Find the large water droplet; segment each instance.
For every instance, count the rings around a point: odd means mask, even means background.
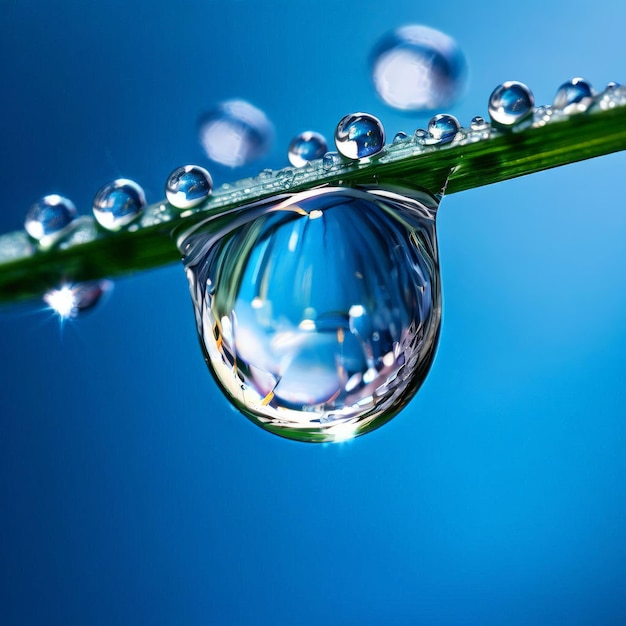
[[[440,327],[441,303],[435,223],[437,201],[426,192],[411,192],[411,197],[381,190],[322,188],[250,205],[228,218],[211,218],[178,239],[188,275],[200,339],[212,374],[230,399],[249,419],[274,434],[304,441],[334,441],[359,435],[382,425],[407,404],[422,383],[432,362]]]
[[[335,143],[338,150],[344,157],[351,159],[362,159],[371,157],[381,152],[385,142],[385,134],[383,126],[379,119],[367,113],[352,113],[341,119],[335,131]]]
[[[443,144],[453,141],[460,128],[460,124],[456,117],[446,114],[438,114],[429,121],[428,128],[429,137],[426,141],[428,144],[432,143]]]
[[[273,138],[273,128],[271,123],[262,111],[246,101],[234,99],[222,102],[213,109],[201,117],[199,125],[199,140],[208,158],[218,163],[231,167],[237,167],[242,166],[260,158],[268,152]]]
[[[289,162],[295,167],[302,167],[314,160],[322,158],[327,150],[327,143],[325,139],[321,134],[311,131],[306,131],[294,137],[289,146],[288,155]]]
[[[171,173],[167,180],[165,190],[166,196],[169,203],[173,206],[180,209],[185,209],[194,207],[202,203],[211,195],[213,186],[212,179],[208,171],[201,167],[194,165],[186,165],[178,168]]]
[[[140,216],[146,204],[146,199],[143,189],[134,181],[127,179],[117,179],[102,187],[97,193],[93,202],[93,214],[100,225],[109,230],[118,231],[128,225]]]
[[[49,245],[56,241],[59,235],[63,232],[76,216],[76,209],[72,201],[62,196],[56,194],[52,194],[44,197],[31,207],[26,216],[24,225],[27,232],[31,237],[35,239],[43,246]]]
[[[493,123],[501,127],[511,127],[527,119],[532,115],[534,104],[534,97],[532,92],[525,84],[515,81],[507,81],[496,88],[492,93],[489,99],[488,112]]]
[[[449,36],[437,30],[419,25],[406,25],[388,34],[379,41],[372,54],[372,74],[375,87],[379,95],[389,105],[400,110],[430,110],[451,104],[460,94],[464,88],[466,73],[466,61],[456,42]]]
[[[567,114],[586,111],[593,102],[594,95],[590,84],[582,78],[575,78],[562,84],[558,89],[553,102],[553,108],[562,111]]]

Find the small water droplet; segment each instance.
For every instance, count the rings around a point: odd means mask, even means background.
[[[292,186],[294,182],[295,177],[295,173],[293,169],[289,168],[284,168],[277,173],[276,178],[277,181],[282,188],[288,188]]]
[[[311,131],[306,131],[293,138],[289,146],[288,153],[289,162],[295,167],[302,167],[314,160],[322,158],[327,150],[327,143],[325,139],[321,134]]]
[[[341,160],[337,152],[328,152],[323,156],[322,165],[324,170],[329,171],[335,167],[341,164]]]
[[[553,103],[553,109],[562,111],[566,114],[586,111],[593,102],[593,91],[589,83],[581,78],[575,78],[562,84],[557,91]]]
[[[244,206],[233,223],[217,225],[209,219],[179,240],[190,285],[200,339],[212,373],[232,402],[252,421],[275,434],[304,441],[334,441],[366,432],[384,424],[408,402],[422,383],[431,364],[439,333],[441,304],[435,224],[437,201],[425,192],[412,192],[411,198],[380,190],[324,188]]]
[[[382,38],[373,50],[371,63],[373,80],[376,90],[385,103],[400,110],[429,110],[450,105],[462,92],[465,84],[466,70],[466,62],[464,56],[455,41],[447,35],[437,30],[420,25],[407,25],[393,31]]]
[[[529,118],[532,114],[534,103],[534,97],[532,92],[525,84],[515,81],[507,81],[496,88],[492,93],[489,99],[489,116],[494,124],[501,127],[511,127]]]
[[[99,224],[108,230],[116,231],[126,227],[141,215],[146,204],[146,199],[143,189],[134,181],[127,179],[117,179],[102,187],[97,193],[93,202],[93,214]]]
[[[343,156],[349,159],[362,159],[372,157],[381,152],[385,142],[385,135],[383,126],[379,119],[367,113],[360,112],[347,115],[339,122],[335,131],[335,143],[338,150]]]
[[[262,111],[246,101],[234,99],[222,102],[201,117],[199,125],[199,136],[200,142],[208,158],[218,163],[231,167],[237,167],[245,165],[264,156],[270,149],[273,138],[273,128],[271,123]]]
[[[606,86],[606,90],[611,90],[620,87],[620,83],[614,81],[610,81]]]
[[[401,131],[397,133],[396,134],[393,139],[393,144],[398,144],[406,141],[409,139],[407,133]]]
[[[429,137],[429,135],[428,131],[422,128],[419,128],[415,130],[414,134],[414,138],[417,144],[424,144]]]
[[[52,194],[44,197],[32,206],[27,213],[24,224],[26,232],[44,247],[50,245],[57,240],[67,227],[75,218],[77,213],[75,206],[71,200],[56,194]]]
[[[471,119],[470,125],[470,129],[474,131],[478,131],[486,129],[489,125],[487,121],[481,116],[476,116]]]
[[[89,310],[96,306],[104,294],[111,291],[113,287],[113,283],[110,280],[104,279],[103,280],[83,282],[71,285],[64,285],[57,289],[50,290],[44,294],[43,299],[48,306],[63,319],[74,319],[80,314]]]
[[[201,167],[194,165],[187,165],[175,169],[169,176],[166,183],[165,190],[166,198],[171,205],[179,209],[187,209],[197,206],[203,202],[211,195],[213,187],[212,178],[207,170]]]
[[[438,114],[429,120],[428,129],[429,136],[426,140],[426,144],[445,144],[453,141],[460,128],[460,124],[455,116],[447,114]]]

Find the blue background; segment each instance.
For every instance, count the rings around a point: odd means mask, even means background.
[[[263,432],[232,410],[210,379],[199,348],[184,273],[177,265],[119,280],[111,297],[97,310],[62,328],[50,313],[21,307],[0,314],[1,383],[0,454],[0,624],[285,624],[294,625],[617,624],[626,622],[626,447],[625,424],[626,214],[623,190],[626,155],[619,154],[452,196],[442,202],[438,223],[445,303],[442,339],[430,376],[408,409],[379,431],[348,443],[316,446],[289,442]],[[626,81],[623,1],[577,4],[529,0],[522,4],[420,3],[413,0],[290,0],[65,1],[0,0],[0,187],[3,191],[0,232],[20,228],[28,206],[45,193],[65,193],[86,213],[98,188],[113,177],[128,176],[143,185],[151,202],[161,198],[167,173],[184,162],[206,164],[196,139],[197,116],[218,100],[241,96],[265,110],[276,126],[275,149],[251,170],[286,165],[286,147],[295,133],[312,128],[330,137],[337,121],[348,112],[364,109],[381,117],[389,134],[425,125],[428,118],[397,113],[377,100],[369,76],[367,53],[382,33],[405,23],[424,23],[455,36],[470,62],[469,86],[464,99],[450,109],[466,126],[473,115],[486,115],[489,92],[506,79],[525,81],[540,103],[550,103],[560,82],[581,74],[600,89],[610,80]],[[214,171],[220,183],[248,172]]]

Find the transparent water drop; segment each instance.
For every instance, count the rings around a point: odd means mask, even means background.
[[[424,144],[429,137],[429,134],[427,130],[422,128],[419,128],[415,130],[414,135],[415,142],[420,144]]]
[[[392,144],[396,144],[401,143],[406,141],[409,139],[407,134],[405,132],[401,131],[394,136]]]
[[[527,119],[532,115],[534,104],[534,96],[532,92],[525,84],[515,81],[507,81],[496,88],[492,93],[489,99],[488,112],[493,124],[502,127],[511,127],[518,124]]]
[[[590,84],[582,78],[575,78],[562,84],[557,91],[552,105],[554,109],[562,111],[567,114],[586,111],[590,107],[593,102],[594,94]]]
[[[327,144],[326,140],[321,134],[311,131],[306,131],[293,138],[289,146],[288,153],[289,162],[295,167],[302,167],[314,160],[322,158],[327,151]]]
[[[470,130],[478,131],[486,129],[489,125],[487,121],[481,116],[475,116],[471,119],[470,126]]]
[[[127,179],[116,179],[102,187],[97,193],[93,202],[93,214],[99,224],[108,230],[117,231],[127,226],[139,217],[142,213],[146,204],[146,199],[143,189],[134,181]]]
[[[69,285],[64,285],[56,289],[50,290],[44,294],[43,299],[48,306],[63,319],[74,319],[80,314],[85,312],[95,307],[99,302],[104,294],[111,291],[113,287],[113,283],[110,280],[104,279],[103,280],[91,281]]]
[[[199,166],[193,165],[187,165],[175,169],[169,176],[166,183],[165,190],[166,197],[169,203],[173,206],[180,209],[187,209],[197,206],[202,203],[211,195],[213,187],[213,182],[210,173],[205,169]]]
[[[65,230],[70,223],[75,219],[77,212],[75,206],[71,200],[56,194],[52,194],[44,197],[32,206],[27,213],[24,224],[26,232],[43,246],[51,245]]]
[[[365,433],[383,424],[406,405],[422,383],[431,364],[439,334],[441,301],[435,222],[438,201],[426,192],[412,192],[409,196],[377,189],[322,188],[292,195],[286,195],[244,207],[230,222],[210,218],[178,239],[188,276],[199,335],[210,370],[224,392],[238,409],[259,426],[278,435],[304,441],[335,441]]]
[[[432,143],[443,144],[453,141],[461,126],[456,117],[446,114],[438,114],[429,120],[428,129],[429,137],[427,138],[426,143],[430,144]]]
[[[362,159],[372,157],[384,150],[385,134],[383,126],[380,120],[371,114],[359,112],[348,115],[341,119],[335,131],[335,143],[338,150],[344,157],[351,159]]]
[[[337,152],[327,152],[323,157],[322,166],[325,171],[329,171],[341,164],[341,159]]]
[[[263,111],[244,100],[233,99],[219,103],[211,110],[202,116],[199,123],[199,140],[208,158],[218,163],[231,167],[243,166],[260,158],[268,152],[271,146],[273,138],[273,126]]]
[[[465,57],[456,43],[451,37],[437,30],[420,25],[408,25],[397,29],[383,37],[374,48],[371,58],[372,76],[376,90],[385,103],[397,109],[408,111],[430,110],[449,105],[463,92],[467,70]]]

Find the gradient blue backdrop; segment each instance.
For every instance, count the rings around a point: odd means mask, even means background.
[[[265,433],[234,412],[214,386],[199,351],[184,274],[177,265],[122,279],[105,305],[62,330],[50,313],[13,308],[0,313],[0,624],[293,625],[621,624],[626,622],[626,456],[624,379],[626,372],[626,215],[623,192],[626,155],[620,154],[452,196],[440,207],[439,230],[445,309],[441,343],[430,377],[408,409],[381,430],[347,444],[319,446],[291,443]],[[626,81],[626,5],[622,2],[425,3],[408,0],[271,0],[97,0],[0,0],[0,187],[3,191],[0,231],[19,229],[28,206],[44,193],[63,192],[85,213],[98,187],[118,175],[137,179],[153,201],[162,197],[165,177],[178,164],[204,161],[195,133],[197,116],[219,99],[242,96],[265,110],[276,125],[275,149],[252,170],[286,165],[286,147],[293,134],[311,128],[329,135],[345,113],[363,109],[381,117],[389,134],[425,125],[427,118],[402,115],[384,106],[376,97],[368,74],[367,53],[382,32],[406,23],[426,23],[456,37],[471,65],[465,98],[449,110],[466,125],[474,114],[486,115],[487,95],[502,80],[517,79],[531,85],[539,103],[550,103],[560,82],[581,74],[599,88],[611,80]],[[219,183],[247,173],[215,171]]]

